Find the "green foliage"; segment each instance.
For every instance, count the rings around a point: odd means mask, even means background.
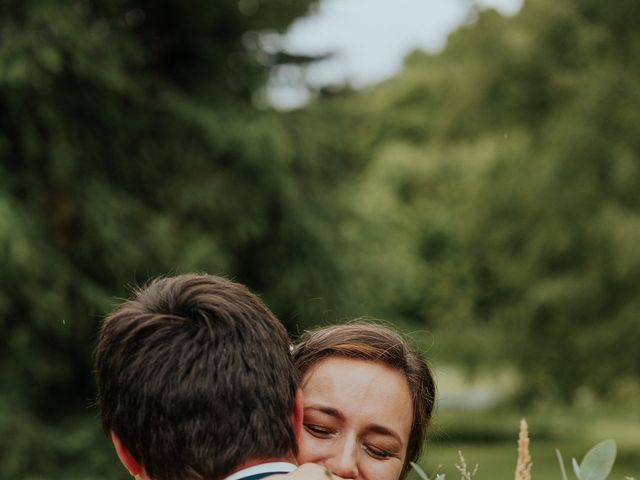
[[[637,392],[640,366],[638,312],[640,308],[640,141],[634,127],[640,123],[640,42],[636,21],[640,6],[635,0],[617,2],[528,0],[520,14],[506,19],[492,11],[476,12],[471,22],[452,35],[441,54],[412,53],[401,75],[370,90],[323,97],[306,109],[285,114],[254,107],[272,65],[310,60],[281,53],[274,38],[314,2],[255,1],[9,0],[0,5],[0,330],[0,460],[2,478],[66,478],[82,464],[86,479],[121,474],[88,406],[94,399],[91,351],[101,316],[134,284],[160,274],[198,270],[229,275],[257,291],[293,331],[347,314],[381,316],[413,331],[434,330],[436,340],[430,356],[475,368],[488,362],[512,362],[522,371],[522,399],[557,398],[570,401],[585,389],[631,402]],[[434,339],[418,338],[426,346]]]
[[[640,335],[637,318],[640,278],[640,252],[635,247],[640,239],[640,144],[634,127],[640,122],[640,95],[635,87],[640,77],[640,40],[631,17],[639,12],[637,3],[622,2],[606,7],[593,2],[529,0],[515,17],[505,18],[492,11],[479,12],[475,20],[450,36],[446,49],[438,54],[413,53],[407,58],[405,71],[393,79],[344,103],[346,111],[360,113],[369,123],[357,133],[370,139],[371,159],[354,189],[354,203],[360,215],[352,227],[353,249],[351,272],[371,272],[370,278],[384,278],[386,282],[364,280],[359,291],[375,315],[396,319],[413,329],[423,327],[436,331],[436,357],[465,363],[472,369],[488,361],[517,363],[523,375],[522,399],[557,398],[570,402],[582,386],[608,397],[640,379],[640,352],[633,343]]]
[[[228,276],[253,287],[289,326],[323,321],[328,313],[340,310],[345,281],[334,253],[339,236],[332,227],[344,210],[336,194],[351,170],[341,167],[341,147],[312,134],[319,124],[312,118],[299,123],[273,111],[254,109],[252,99],[264,83],[270,67],[281,60],[278,51],[263,46],[262,34],[282,31],[313,2],[224,2],[28,0],[3,2],[0,11],[0,217],[0,328],[4,341],[0,354],[0,460],[3,478],[66,477],[82,469],[84,477],[112,475],[117,470],[108,442],[99,435],[93,404],[92,351],[100,319],[135,284],[161,274],[200,270]],[[92,453],[84,455],[82,437]]]

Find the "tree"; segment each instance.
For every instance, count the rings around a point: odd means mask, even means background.
[[[328,143],[315,135],[315,122],[291,123],[288,116],[254,108],[252,100],[276,62],[298,60],[264,44],[265,33],[281,32],[313,2],[206,1],[4,1],[0,15],[0,125],[0,330],[6,343],[0,354],[0,448],[5,478],[23,478],[26,473],[60,477],[113,474],[115,460],[97,434],[98,424],[86,407],[94,396],[91,351],[101,317],[113,306],[114,298],[127,296],[127,287],[156,275],[195,270],[230,276],[259,292],[289,327],[324,319],[328,305],[339,310],[344,282],[331,247],[337,240],[331,225],[342,210],[333,195],[341,183],[322,172],[340,167],[340,158],[327,155]],[[36,449],[41,453],[35,461],[30,453]]]
[[[640,115],[640,99],[634,86],[640,77],[638,33],[632,21],[639,8],[633,1],[604,6],[594,2],[529,0],[517,17],[505,18],[492,11],[479,12],[476,20],[453,34],[440,54],[414,53],[407,58],[405,72],[351,101],[349,108],[367,116],[372,158],[358,190],[364,218],[353,238],[377,240],[367,244],[369,252],[391,252],[375,260],[379,278],[385,275],[385,285],[373,289],[379,294],[371,302],[379,312],[405,323],[435,329],[441,355],[473,367],[488,360],[514,362],[521,370],[527,397],[548,396],[570,400],[577,388],[585,386],[603,395],[640,376],[640,359],[631,339],[640,336],[637,308],[640,257],[633,247],[640,239],[640,145],[634,130]]]

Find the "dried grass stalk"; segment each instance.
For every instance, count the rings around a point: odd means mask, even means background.
[[[515,476],[515,480],[531,480],[531,470],[532,468],[531,457],[529,449],[529,443],[528,426],[525,419],[523,418],[520,423],[520,429],[518,443],[518,455]]]

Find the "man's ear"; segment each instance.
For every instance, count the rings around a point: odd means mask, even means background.
[[[292,422],[294,431],[295,441],[299,445],[302,428],[304,411],[303,406],[303,395],[302,390],[298,387],[295,397],[293,406],[292,417]]]
[[[111,438],[115,448],[117,454],[121,462],[124,466],[129,472],[132,476],[136,477],[141,474],[142,470],[143,470],[141,464],[134,458],[126,447],[122,443],[116,434],[112,430],[111,434]]]

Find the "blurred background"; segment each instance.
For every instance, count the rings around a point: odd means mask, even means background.
[[[579,459],[597,441],[614,437],[620,450],[613,478],[640,474],[640,241],[640,4],[635,0],[416,1],[204,0],[4,0],[0,5],[0,477],[4,479],[127,479],[98,424],[91,359],[101,318],[135,285],[157,275],[195,271],[224,275],[246,284],[260,295],[295,335],[309,327],[361,316],[384,319],[407,333],[436,368],[441,398],[422,466],[454,476],[458,449],[471,465],[480,463],[478,478],[513,478],[519,417],[529,419],[535,478],[560,478],[554,448]]]

